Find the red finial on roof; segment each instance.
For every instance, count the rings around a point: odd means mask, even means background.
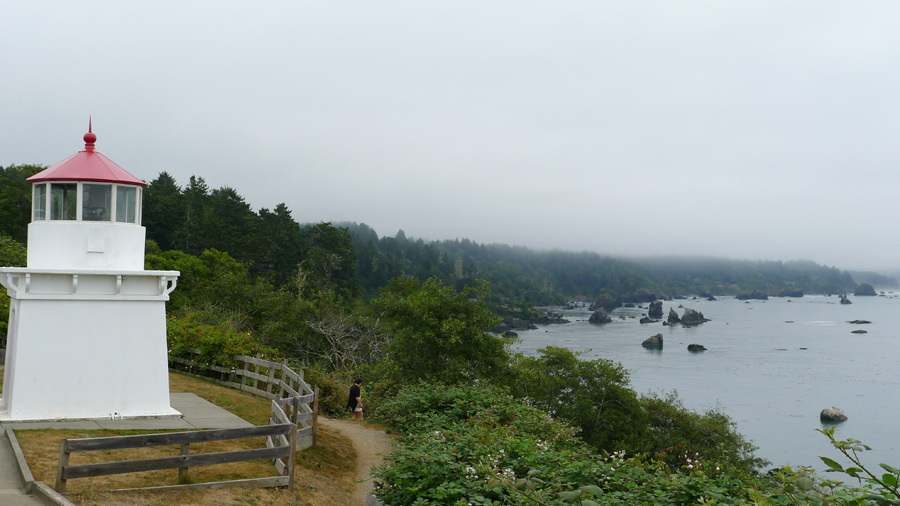
[[[95,144],[97,137],[92,131],[92,118],[93,117],[89,116],[89,131],[85,134],[83,138],[85,142],[85,150],[87,151],[94,152]]]

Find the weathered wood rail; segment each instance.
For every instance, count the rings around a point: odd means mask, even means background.
[[[209,488],[238,485],[242,486],[265,487],[292,486],[296,448],[296,427],[290,423],[234,429],[226,429],[127,436],[72,439],[62,440],[55,490],[60,493],[65,493],[67,480],[108,475],[172,469],[178,469],[178,484],[154,487],[143,487],[139,490],[158,490],[178,488]],[[188,483],[188,469],[194,467],[255,460],[274,459],[280,476],[237,480],[196,483]],[[131,460],[75,465],[68,464],[71,453],[155,447],[181,445],[181,455],[177,456],[138,460]],[[266,448],[199,454],[190,454],[190,444],[251,438],[266,437]]]
[[[229,368],[201,363],[199,359],[201,352],[197,350],[191,350],[197,359],[170,357],[170,369],[210,379],[223,385],[273,400],[273,420],[280,420],[274,410],[276,404],[281,406],[281,412],[286,414],[288,418],[283,422],[289,422],[297,426],[297,449],[304,449],[315,445],[316,441],[318,410],[318,388],[313,388],[305,382],[302,369],[298,374],[283,363],[241,355],[233,356],[239,365],[233,368]]]

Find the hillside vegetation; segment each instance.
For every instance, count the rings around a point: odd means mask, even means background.
[[[804,472],[782,471],[777,480],[759,473],[765,463],[755,457],[753,444],[735,431],[733,422],[717,410],[699,414],[685,409],[675,396],[647,397],[636,394],[622,365],[601,358],[587,362],[565,348],[547,347],[531,358],[511,353],[511,340],[490,332],[506,316],[535,317],[535,306],[572,300],[643,301],[685,294],[768,294],[845,293],[857,287],[849,273],[807,262],[740,262],[717,259],[619,259],[591,253],[542,252],[502,245],[480,245],[467,240],[427,242],[404,236],[380,237],[367,225],[298,224],[284,204],[255,212],[233,188],[209,189],[202,178],[192,177],[184,188],[163,172],[144,192],[143,224],[147,227],[146,268],[182,272],[168,305],[168,348],[173,356],[187,356],[198,348],[206,362],[229,367],[235,354],[283,358],[306,370],[306,380],[320,387],[320,410],[342,414],[351,377],[363,376],[366,412],[404,432],[395,460],[381,471],[385,498],[397,491],[396,504],[419,504],[588,504],[600,494],[618,494],[620,504],[781,503],[787,485],[806,478]],[[13,222],[0,222],[0,261],[22,263],[22,235],[28,220],[27,210]],[[41,167],[21,166],[3,169],[5,198],[28,209],[27,176]]]

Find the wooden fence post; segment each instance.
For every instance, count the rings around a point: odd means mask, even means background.
[[[312,434],[312,446],[316,446],[317,438],[318,414],[319,392],[319,388],[320,387],[316,386],[314,392],[313,414],[312,425],[313,429]]]
[[[56,491],[61,494],[65,492],[66,484],[66,480],[62,478],[64,469],[68,464],[70,455],[67,448],[67,439],[63,439],[60,445],[60,453],[55,488]]]
[[[295,464],[295,460],[297,448],[297,428],[295,424],[291,429],[290,434],[290,444],[291,452],[288,461],[288,473],[289,479],[288,488],[291,489],[293,488]]]
[[[239,390],[243,391],[243,386],[245,386],[246,380],[246,374],[243,374],[241,377],[240,387]],[[249,371],[249,362],[245,361],[244,360],[243,370],[245,373]]]
[[[266,390],[268,393],[272,393],[275,377],[275,369],[274,365],[269,367],[268,381]]]
[[[178,484],[184,484],[188,483],[188,474],[189,468],[185,467],[178,469]],[[181,445],[181,455],[186,456],[190,454],[190,443],[185,443]]]

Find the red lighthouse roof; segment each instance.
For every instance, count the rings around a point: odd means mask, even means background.
[[[92,131],[91,125],[89,122],[89,131],[84,135],[85,149],[27,179],[33,183],[52,181],[82,181],[114,183],[147,187],[145,183],[122,168],[100,153],[94,150],[97,137]]]

